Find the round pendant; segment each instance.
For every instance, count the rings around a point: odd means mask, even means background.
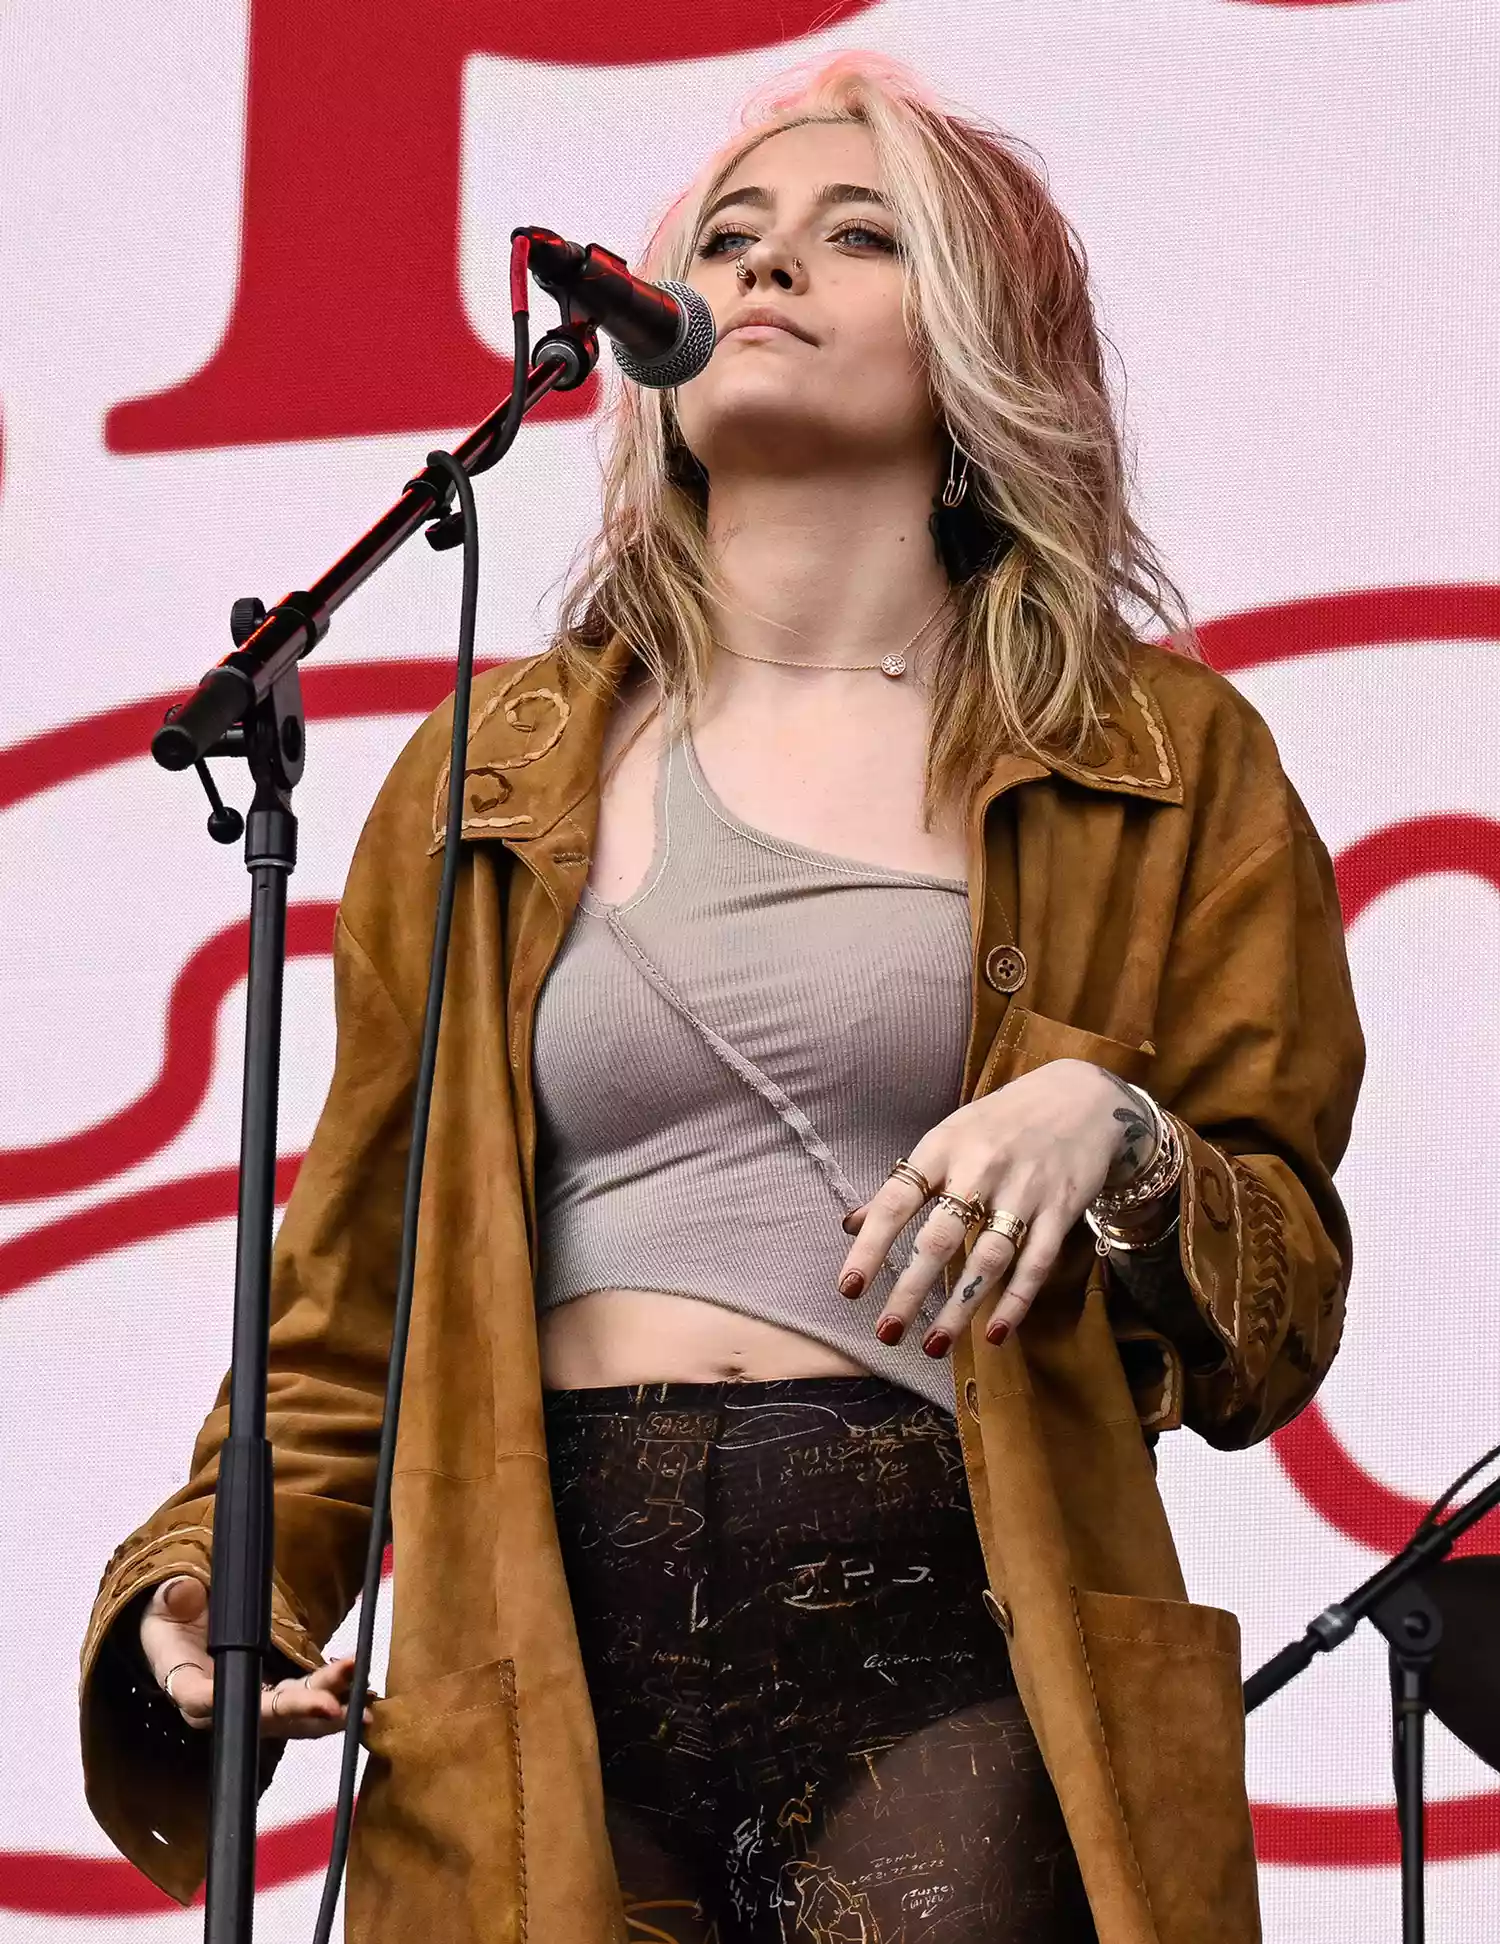
[[[905,656],[901,652],[884,656],[881,660],[879,666],[883,674],[890,678],[899,678],[905,674],[907,667]]]

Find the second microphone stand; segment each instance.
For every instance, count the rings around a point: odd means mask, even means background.
[[[1459,1487],[1500,1453],[1498,1446],[1456,1481],[1427,1514],[1406,1546],[1375,1574],[1312,1621],[1301,1637],[1280,1651],[1245,1682],[1246,1714],[1263,1704],[1309,1665],[1315,1656],[1339,1646],[1366,1617],[1388,1642],[1392,1715],[1392,1757],[1401,1851],[1402,1944],[1424,1944],[1425,1791],[1424,1786],[1425,1721],[1429,1710],[1431,1667],[1443,1640],[1443,1616],[1419,1576],[1440,1566],[1462,1534],[1500,1504],[1500,1477],[1443,1520],[1438,1516]]]

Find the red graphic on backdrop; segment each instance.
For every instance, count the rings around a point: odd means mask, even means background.
[[[784,0],[773,12],[756,0],[705,0],[685,11],[643,1],[569,12],[524,0],[472,0],[464,7],[414,9],[398,0],[370,0],[357,11],[312,0],[251,0],[240,270],[231,316],[209,363],[176,387],[116,406],[104,417],[107,450],[157,452],[471,426],[487,416],[510,388],[512,364],[475,335],[462,299],[458,268],[461,75],[469,54],[488,54],[561,66],[602,66],[708,58],[793,41],[861,14],[873,0]],[[592,378],[573,393],[547,395],[530,416],[567,419],[593,410],[598,385]],[[1373,0],[1239,0],[1239,4],[1337,6]],[[579,167],[599,166],[584,144],[578,150]],[[530,211],[515,220],[545,222],[546,212]],[[0,484],[4,479],[3,426],[0,422]]]
[[[246,973],[249,918],[223,929],[197,949],[182,968],[168,1001],[163,1060],[156,1080],[132,1104],[74,1135],[1,1155],[0,1203],[42,1199],[96,1184],[151,1157],[184,1129],[207,1096],[216,1060],[216,1021],[221,1001]],[[336,906],[325,903],[288,905],[285,949],[288,959],[329,954]]]
[[[1376,898],[1406,882],[1438,872],[1468,873],[1500,892],[1500,823],[1482,817],[1449,814],[1415,819],[1381,829],[1350,845],[1337,860],[1338,889],[1347,926],[1351,926]],[[1316,1511],[1343,1535],[1376,1553],[1391,1554],[1402,1548],[1426,1506],[1375,1481],[1347,1455],[1316,1403],[1278,1435],[1276,1450],[1288,1477]],[[1454,1555],[1500,1553],[1500,1514],[1497,1510],[1456,1541]]]
[[[470,55],[587,66],[701,59],[797,39],[862,12],[871,0],[700,0],[690,8],[637,3],[561,9],[526,0],[471,0],[468,5],[414,6],[407,0],[369,0],[358,8],[301,0],[253,0],[250,18],[240,274],[232,311],[219,346],[202,369],[169,390],[116,405],[105,417],[108,450],[138,453],[402,433],[477,424],[497,407],[511,386],[511,362],[476,336],[462,300],[459,259],[462,74]],[[559,149],[584,179],[610,166],[619,129],[574,129]],[[593,411],[598,383],[592,378],[576,391],[549,395],[530,416],[566,420]],[[547,209],[516,210],[513,223],[551,223]]]
[[[45,1147],[0,1153],[0,1178],[13,1202],[54,1191],[39,1175],[48,1152],[65,1163],[70,1187],[99,1186],[158,1150],[190,1121],[204,1095],[210,1039],[244,933],[239,925],[200,946],[173,984],[159,1076],[140,1098],[98,1124]],[[1293,657],[1392,643],[1500,640],[1500,587],[1459,586],[1361,591],[1267,608],[1204,625],[1203,638],[1216,665],[1227,673]],[[0,1296],[124,1247],[234,1215],[235,1171],[230,1167],[102,1199],[86,1209],[38,1225],[0,1246]],[[1403,1544],[1424,1508],[1359,1467],[1315,1403],[1272,1442],[1278,1457],[1306,1502],[1340,1532],[1383,1555]],[[1350,925],[1383,892],[1432,871],[1466,871],[1500,889],[1500,824],[1473,815],[1417,819],[1370,833],[1337,859],[1341,898]],[[0,809],[117,762],[139,760],[169,698],[158,697],[54,730],[0,752]],[[124,1860],[0,1851],[0,1909],[59,1915],[123,1915],[174,1908]],[[1385,1807],[1254,1804],[1257,1845],[1263,1861],[1346,1867],[1392,1866],[1399,1856],[1394,1812]],[[452,684],[449,662],[312,665],[303,671],[309,714],[322,719],[421,712],[437,705]],[[1435,1861],[1500,1851],[1500,1791],[1430,1802],[1427,1851]],[[267,1888],[323,1867],[331,1820],[325,1812],[265,1833],[260,1840],[260,1883]],[[301,951],[328,949],[331,906],[294,905],[288,920]],[[277,1170],[277,1202],[290,1192],[298,1157],[282,1157]],[[1477,1550],[1488,1520],[1457,1549]]]
[[[1202,632],[1211,659],[1225,674],[1290,658],[1395,643],[1458,641],[1500,643],[1500,586],[1456,584],[1361,591],[1255,610],[1206,625]],[[1404,1544],[1426,1507],[1369,1475],[1343,1447],[1316,1401],[1272,1441],[1274,1451],[1300,1494],[1333,1528],[1386,1557]],[[1368,834],[1336,859],[1341,901],[1349,926],[1381,891],[1434,871],[1466,870],[1497,885],[1500,825],[1477,817],[1423,818]],[[1393,1867],[1400,1859],[1394,1808],[1254,1803],[1257,1853],[1263,1862],[1326,1867]],[[1429,1802],[1426,1822],[1427,1852],[1433,1862],[1500,1852],[1500,1790]],[[1495,1545],[1496,1521],[1492,1516],[1457,1543],[1459,1554]]]

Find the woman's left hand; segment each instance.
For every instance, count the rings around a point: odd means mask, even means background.
[[[950,1193],[1019,1217],[1029,1225],[1019,1252],[1001,1233],[983,1229],[970,1252],[961,1279],[923,1342],[928,1355],[944,1356],[980,1302],[1011,1272],[985,1334],[998,1343],[1023,1319],[1051,1270],[1066,1237],[1097,1193],[1132,1180],[1155,1156],[1154,1126],[1135,1091],[1108,1070],[1080,1060],[1060,1058],[955,1111],[924,1136],[907,1158],[938,1194]],[[939,1203],[920,1227],[912,1254],[874,1327],[886,1343],[897,1342],[965,1240],[967,1226],[960,1212]],[[858,1234],[839,1272],[839,1290],[857,1299],[881,1267],[893,1240],[924,1202],[919,1187],[892,1175],[869,1202],[849,1214],[844,1225]]]

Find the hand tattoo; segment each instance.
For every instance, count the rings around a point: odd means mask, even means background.
[[[1109,1170],[1111,1177],[1122,1163],[1127,1166],[1126,1180],[1138,1172],[1144,1164],[1141,1158],[1140,1144],[1154,1142],[1154,1125],[1143,1110],[1133,1089],[1116,1074],[1101,1066],[1096,1069],[1111,1081],[1130,1104],[1113,1109],[1113,1117],[1126,1128],[1125,1140],[1118,1157]]]

